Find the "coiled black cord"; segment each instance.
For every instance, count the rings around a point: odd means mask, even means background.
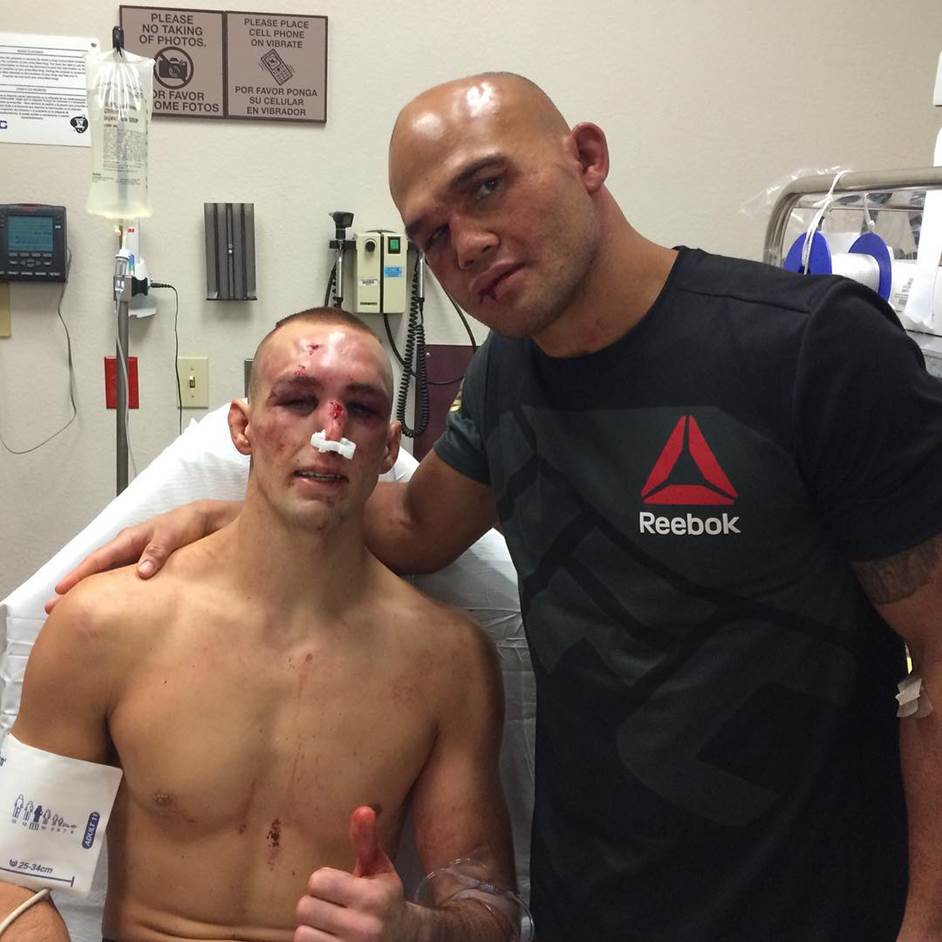
[[[402,427],[403,434],[410,438],[421,436],[427,430],[430,418],[429,384],[426,372],[426,359],[424,325],[424,297],[419,296],[418,284],[420,263],[417,257],[413,273],[412,293],[404,354],[401,360],[403,366],[396,406],[396,416]],[[406,421],[406,411],[409,389],[413,376],[415,380],[415,412],[417,419],[414,429]],[[394,350],[388,319],[384,318],[388,335]]]
[[[340,306],[338,301],[336,280],[337,270],[337,265],[342,249],[340,249],[335,259],[334,265],[332,266],[329,274],[323,303],[323,307],[333,306],[338,307]]]

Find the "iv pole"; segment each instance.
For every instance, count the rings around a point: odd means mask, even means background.
[[[128,484],[128,362],[129,308],[132,292],[132,274],[129,268],[129,258],[123,254],[123,240],[124,226],[119,228],[119,248],[115,258],[115,266],[113,282],[117,333],[116,356],[116,494],[121,494]]]
[[[132,273],[129,269],[129,260],[124,251],[124,225],[118,227],[118,250],[116,254],[113,284],[117,333],[116,352],[116,494],[121,494],[128,484],[128,363],[129,307],[132,291]],[[123,29],[118,25],[112,29],[112,44],[114,50],[123,55],[124,45]],[[120,135],[120,123],[116,131]]]

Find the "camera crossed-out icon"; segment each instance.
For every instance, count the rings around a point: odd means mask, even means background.
[[[177,89],[185,87],[192,79],[194,70],[192,58],[182,49],[174,47],[166,47],[155,54],[156,70],[155,76],[158,83],[169,89]]]

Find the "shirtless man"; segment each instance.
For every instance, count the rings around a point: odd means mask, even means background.
[[[252,461],[244,507],[235,522],[176,555],[163,580],[141,581],[130,568],[88,579],[51,614],[30,657],[14,734],[23,743],[52,753],[121,766],[124,776],[109,826],[109,883],[103,935],[124,942],[181,939],[289,940],[296,929],[298,942],[329,940],[500,940],[510,937],[509,923],[474,899],[429,909],[405,902],[402,885],[384,849],[394,854],[410,800],[417,848],[426,872],[471,855],[486,864],[496,885],[513,884],[508,825],[497,769],[501,722],[501,689],[495,658],[483,633],[463,617],[428,600],[389,572],[363,546],[363,508],[380,474],[393,466],[399,447],[399,423],[389,423],[392,383],[387,357],[371,332],[350,315],[329,308],[288,317],[259,345],[249,400],[232,402],[229,418],[232,441]],[[356,443],[352,459],[312,447],[315,432]]]

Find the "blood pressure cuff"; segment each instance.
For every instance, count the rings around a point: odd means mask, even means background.
[[[23,744],[10,733],[0,748],[0,878],[14,884],[35,888],[63,889],[84,895],[89,892],[112,808],[123,772],[118,768],[57,755]]]

